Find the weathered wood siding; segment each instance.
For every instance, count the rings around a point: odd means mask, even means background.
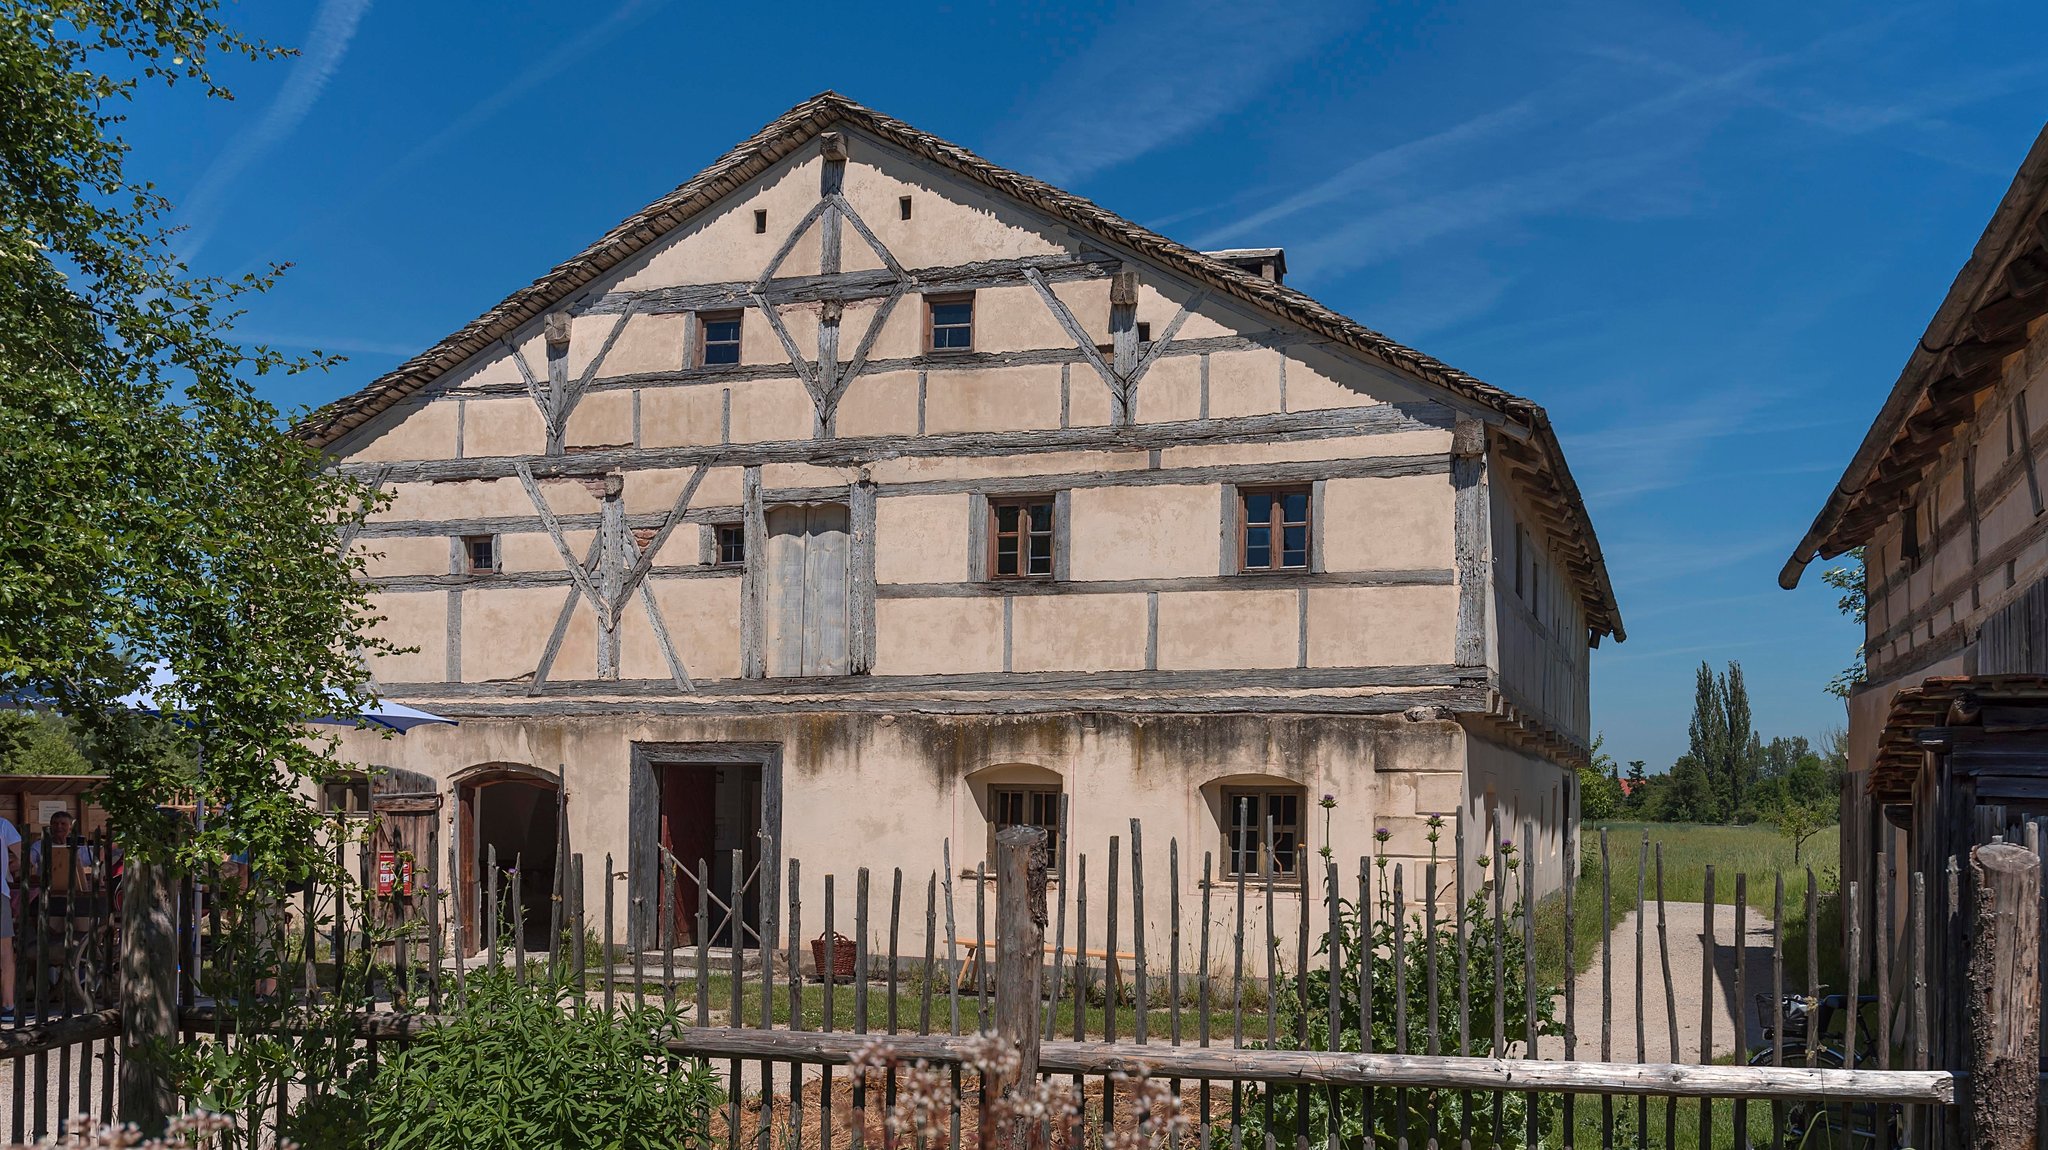
[[[1585,746],[1590,745],[1589,642],[1584,610],[1570,576],[1548,542],[1548,532],[1504,477],[1507,468],[1488,467],[1492,556],[1493,648],[1502,692],[1518,707]]]
[[[1866,548],[1869,608],[1866,629],[1866,653],[1872,686],[1919,679],[1936,667],[1985,673],[2048,670],[2048,646],[2041,643],[2042,617],[2026,598],[2048,571],[2048,520],[2043,517],[2042,458],[2048,446],[2042,415],[2048,412],[2048,335],[2036,330],[2026,348],[2006,364],[2003,382],[1979,407],[1976,416],[1929,470],[1932,477],[1914,504],[1900,509]]]

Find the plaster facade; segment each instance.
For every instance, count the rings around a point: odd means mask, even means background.
[[[731,762],[760,770],[760,806],[740,813],[766,859],[801,862],[806,930],[822,924],[823,875],[838,874],[835,923],[851,931],[854,868],[868,867],[880,895],[900,868],[910,902],[948,856],[963,917],[995,815],[992,786],[1058,787],[1070,828],[1061,888],[1103,875],[1113,835],[1126,857],[1141,818],[1152,953],[1165,948],[1166,879],[1175,870],[1191,912],[1204,875],[1223,881],[1230,787],[1291,787],[1301,800],[1300,855],[1319,881],[1326,846],[1349,881],[1363,856],[1450,860],[1450,830],[1432,846],[1427,819],[1464,810],[1475,835],[1518,837],[1533,822],[1539,887],[1559,885],[1576,804],[1571,766],[1588,741],[1585,650],[1593,634],[1557,548],[1490,447],[1503,420],[1420,377],[1353,350],[869,133],[847,127],[810,138],[631,258],[566,295],[554,310],[327,444],[337,461],[393,496],[356,535],[391,639],[415,649],[374,667],[383,694],[460,720],[388,740],[352,732],[345,751],[363,763],[414,771],[450,789],[491,764],[561,773],[570,850],[632,870],[642,898],[675,807],[662,805],[663,762]],[[1246,492],[1301,491],[1311,523],[1299,566],[1247,570]],[[1004,578],[992,506],[1021,496],[1046,507],[1052,556],[1042,576]],[[935,350],[932,305],[972,296],[971,347]],[[739,315],[738,362],[706,362],[708,324]],[[602,905],[601,866],[585,868],[585,905]],[[905,946],[922,951],[922,916],[905,911]],[[443,842],[466,842],[453,801]],[[1290,925],[1302,893],[1280,888]]]

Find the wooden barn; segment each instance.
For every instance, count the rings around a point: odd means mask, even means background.
[[[2048,438],[2048,130],[2032,148],[1835,489],[1781,573],[1780,584],[1794,588],[1808,564],[1861,549],[1867,607],[1864,650],[1867,678],[1850,697],[1850,773],[1845,785],[1841,880],[1856,892],[1856,920],[1869,940],[1893,940],[1878,959],[1897,966],[1910,912],[1898,876],[1917,870],[1952,880],[1928,883],[1929,943],[1939,964],[1957,964],[1955,916],[1971,905],[1970,847],[1999,836],[2021,842],[2048,813],[2048,493],[2042,473]],[[1936,965],[1935,978],[1958,978],[1960,967]]]

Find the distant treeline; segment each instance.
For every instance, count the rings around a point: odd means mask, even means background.
[[[95,742],[83,725],[46,710],[0,708],[0,775],[79,775],[106,772],[117,758],[129,762],[145,761],[169,764],[185,774],[197,771],[193,751],[174,724],[149,715],[129,714],[120,747]]]
[[[1773,823],[1796,838],[1839,821],[1841,776],[1846,766],[1846,733],[1834,731],[1816,748],[1805,736],[1775,737],[1766,742],[1753,728],[1750,703],[1740,664],[1731,661],[1718,676],[1704,661],[1698,670],[1694,710],[1689,727],[1689,749],[1664,772],[1651,774],[1643,760],[1632,760],[1624,771],[1596,740],[1591,764],[1581,770],[1581,815],[1588,820],[1617,819],[1709,823]]]

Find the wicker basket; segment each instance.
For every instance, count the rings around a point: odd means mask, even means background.
[[[856,971],[856,950],[854,940],[835,932],[831,935],[832,949],[830,977],[833,982],[849,982],[854,979]],[[815,968],[821,981],[827,976],[827,938],[822,935],[810,942]]]

